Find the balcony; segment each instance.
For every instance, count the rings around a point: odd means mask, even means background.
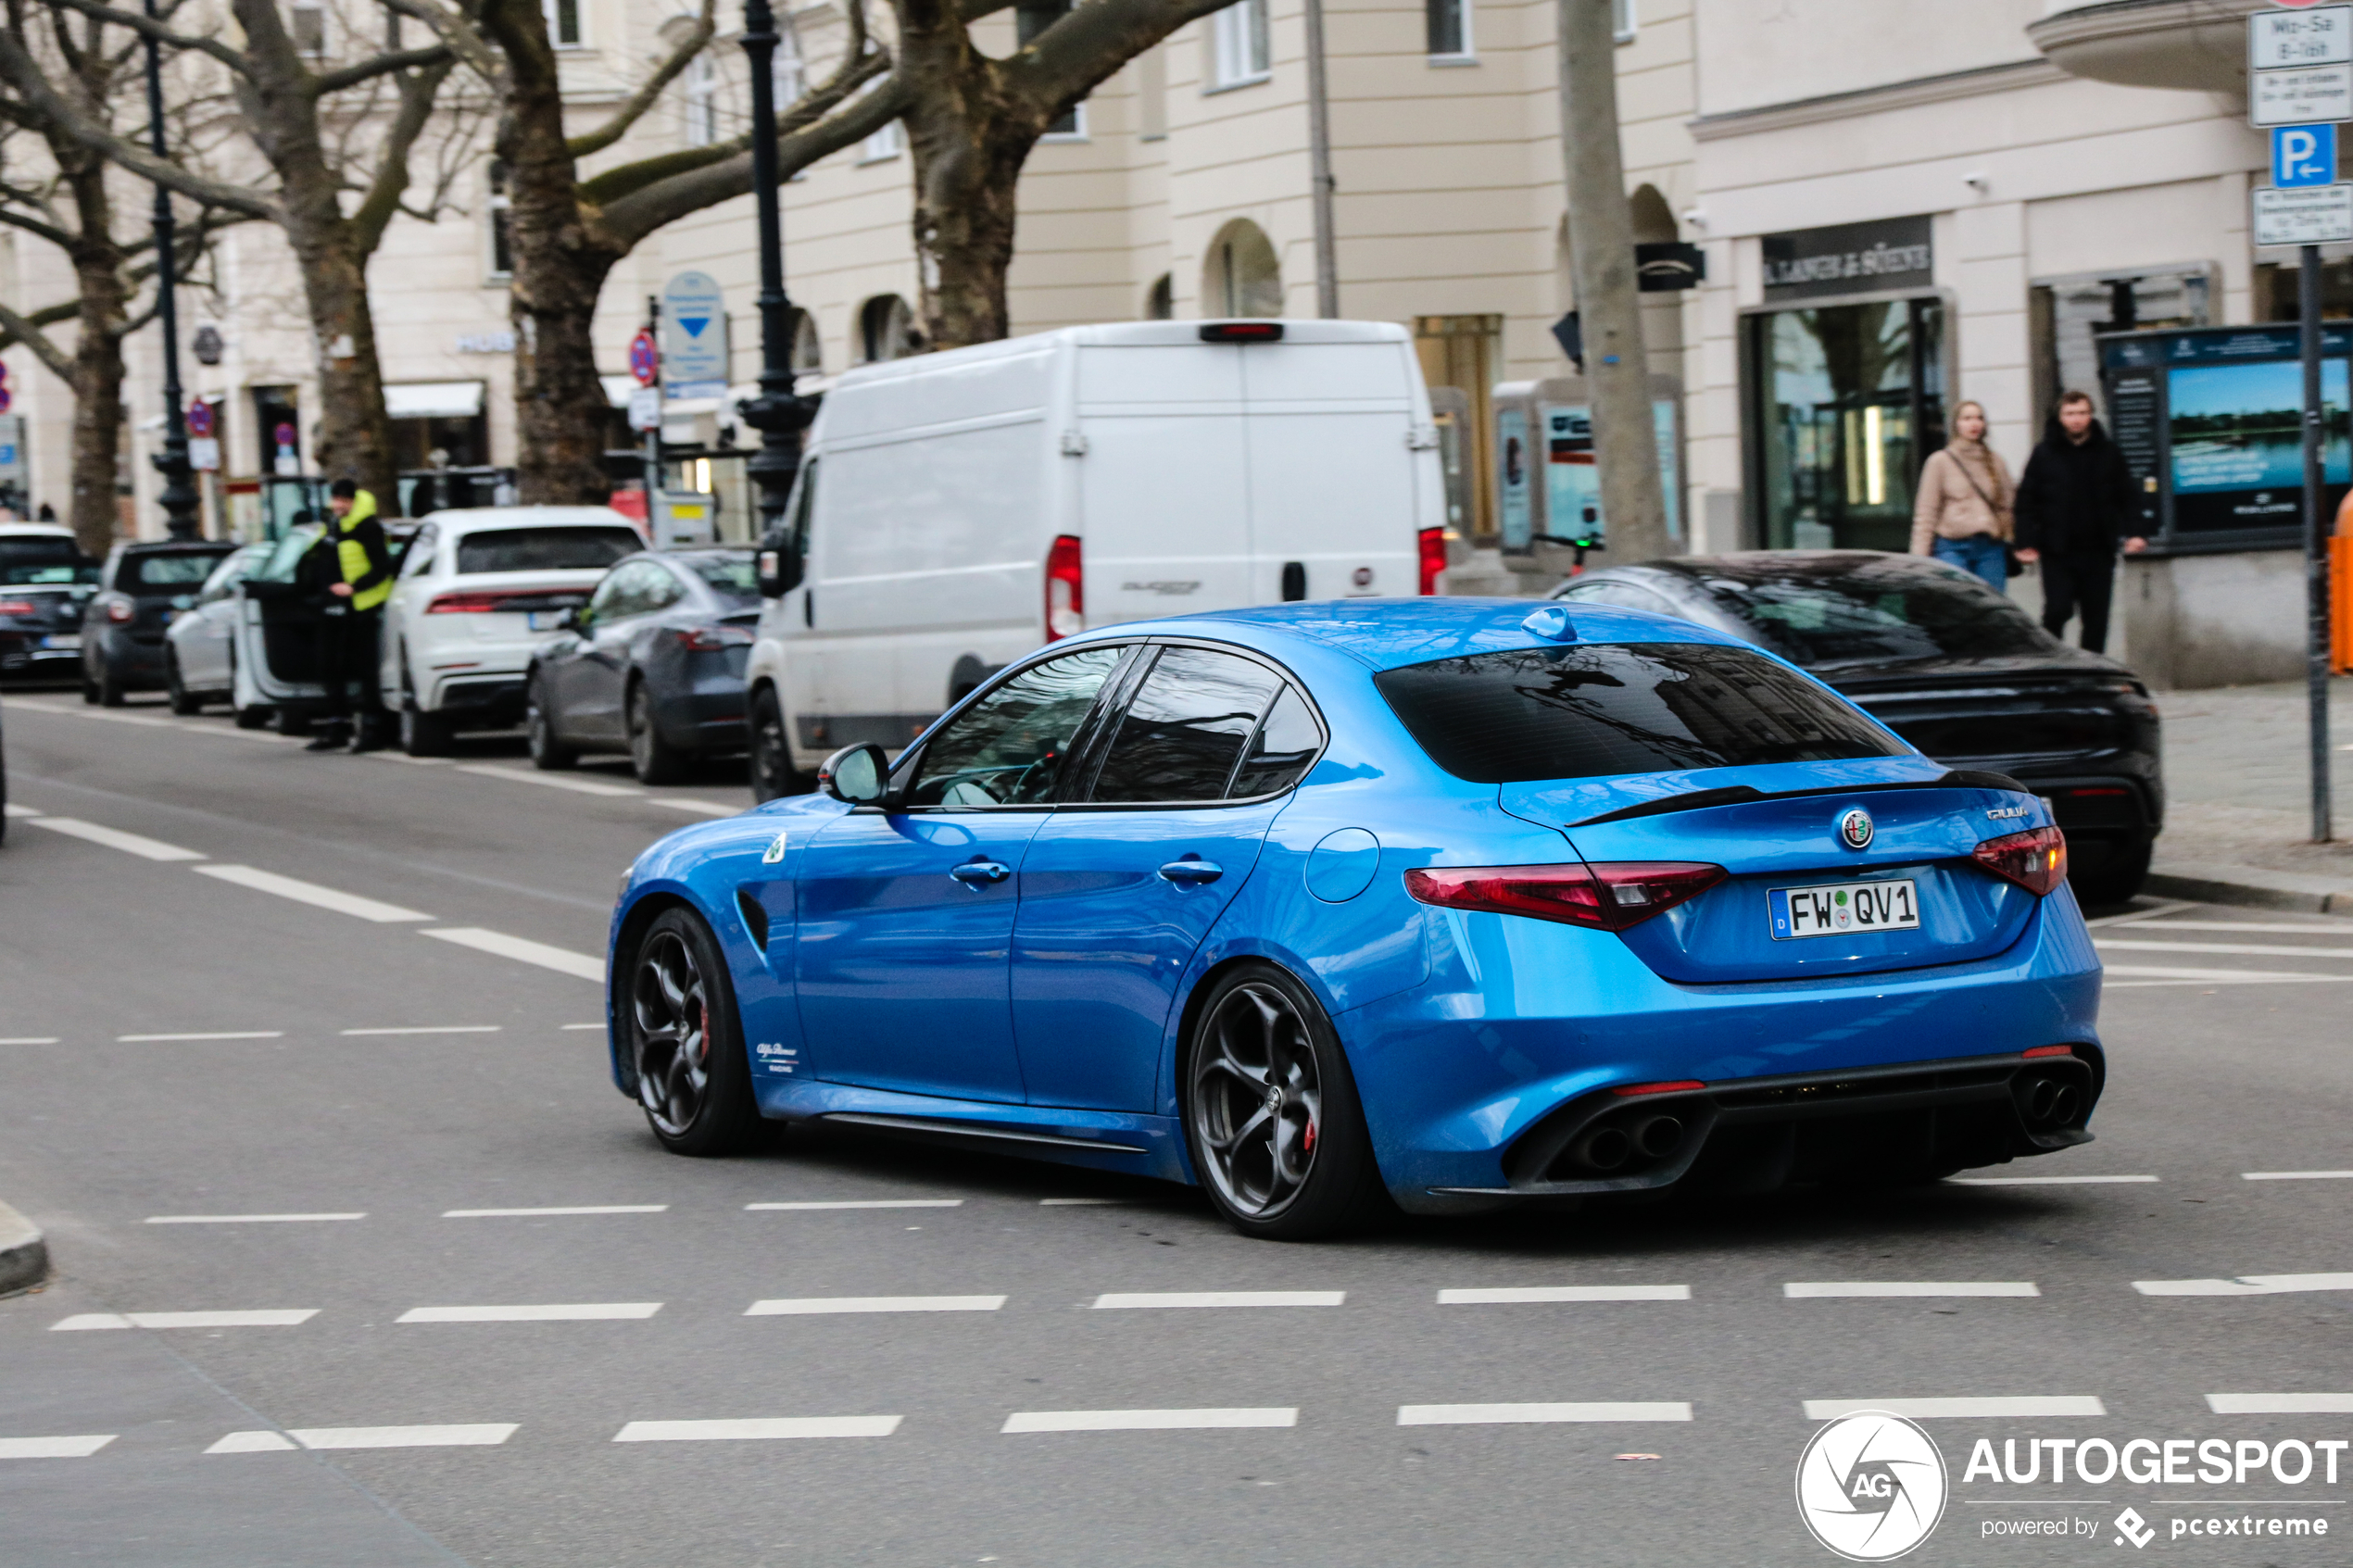
[[[2271,7],[2264,0],[2112,0],[2086,5],[2052,0],[2045,17],[2026,29],[2030,39],[2046,58],[2074,76],[2127,85],[2201,91],[2245,95],[2246,16]]]

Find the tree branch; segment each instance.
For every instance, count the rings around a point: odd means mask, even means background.
[[[575,158],[587,157],[612,145],[658,102],[661,93],[714,38],[716,0],[704,0],[694,26],[669,56],[603,124],[567,142],[568,152]]]
[[[0,207],[0,224],[31,233],[61,248],[67,248],[75,245],[75,236],[59,227],[32,218],[11,208]]]
[[[1074,6],[1037,36],[1026,48],[1003,62],[1005,83],[1046,114],[1057,113],[1086,96],[1132,58],[1189,22],[1226,7],[1232,0],[1097,0]]]
[[[430,119],[437,91],[457,64],[455,57],[445,51],[441,62],[422,71],[399,79],[401,104],[383,139],[375,175],[368,194],[350,220],[360,255],[372,257],[410,182],[409,157]]]
[[[385,54],[319,75],[314,79],[313,92],[321,96],[346,89],[384,74],[431,67],[454,58],[454,53],[446,43],[424,47]]]
[[[204,53],[242,76],[250,69],[242,55],[213,38],[181,34],[138,12],[124,10],[93,0],[46,0],[49,4],[69,7],[104,22],[126,28],[177,49]]]
[[[472,15],[435,0],[381,0],[392,12],[421,21],[484,82],[496,86],[504,73],[497,52],[483,36]]]
[[[60,351],[41,328],[45,323],[72,319],[78,312],[78,303],[48,307],[29,318],[0,304],[0,330],[5,330],[6,337],[0,339],[0,345],[29,346],[44,366],[71,386],[73,382],[71,358]]]

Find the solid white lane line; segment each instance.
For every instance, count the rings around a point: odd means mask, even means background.
[[[1132,1200],[1105,1198],[1046,1198],[1038,1200],[1040,1206],[1076,1207],[1086,1206],[1126,1206]]]
[[[19,1036],[16,1037],[0,1038],[0,1046],[46,1046],[59,1044],[59,1036]]]
[[[2329,924],[2161,919],[2144,922],[2145,926],[2155,929],[2267,934],[2297,934],[2353,937],[2353,922],[2341,921]]]
[[[2096,948],[2152,952],[2173,952],[2243,956],[2267,956],[2334,959],[2353,958],[2353,948],[2301,947],[2280,944],[2158,941],[2100,937],[2094,940]]]
[[[352,1037],[453,1035],[466,1035],[501,1032],[501,1025],[441,1025],[353,1028],[339,1031],[340,1036]]]
[[[2206,1396],[2211,1412],[2220,1415],[2241,1414],[2353,1414],[2353,1393],[2215,1393]]]
[[[688,797],[654,797],[649,800],[650,804],[691,813],[715,817],[733,817],[741,814],[746,808],[724,806]]]
[[[2107,1413],[2099,1398],[2088,1396],[2000,1397],[1852,1399],[1807,1399],[1803,1404],[1807,1420],[1824,1421],[1865,1411],[1883,1411],[1915,1419],[1951,1418],[2018,1418],[2101,1416]]]
[[[1001,1309],[1009,1298],[1002,1295],[971,1296],[871,1297],[856,1298],[777,1298],[756,1300],[743,1315],[812,1315],[844,1313],[972,1311],[992,1311]]]
[[[2223,1278],[2133,1281],[2133,1288],[2143,1295],[2176,1297],[2246,1296],[2346,1290],[2353,1290],[2353,1273],[2332,1273],[2238,1276],[2227,1280]]]
[[[0,1459],[82,1458],[91,1456],[115,1440],[118,1434],[19,1437],[0,1437]]]
[[[201,853],[140,835],[67,817],[42,816],[31,819],[37,826],[157,861],[195,861],[208,859]]]
[[[1298,1410],[1294,1408],[1235,1408],[1020,1411],[1009,1416],[1000,1430],[1004,1434],[1142,1430],[1179,1430],[1222,1428],[1290,1428],[1296,1425]]]
[[[2177,911],[2196,908],[2196,904],[2189,901],[2171,900],[2158,903],[2147,909],[2085,920],[2086,926],[2094,929],[2124,924],[2138,924],[2166,917]]]
[[[564,1032],[579,1031],[602,1031],[607,1029],[607,1024],[600,1022],[585,1023],[566,1023],[559,1026]]]
[[[1793,1282],[1783,1285],[1784,1297],[1791,1298],[2009,1298],[2040,1297],[2039,1287],[2033,1282],[1935,1282],[1852,1281],[1848,1282]]]
[[[319,1309],[295,1310],[203,1311],[169,1312],[85,1313],[70,1315],[51,1325],[51,1331],[120,1329],[210,1328],[298,1325],[318,1315]]]
[[[633,1320],[648,1319],[661,1310],[661,1302],[616,1302],[609,1303],[565,1303],[533,1305],[504,1305],[423,1307],[408,1310],[394,1321],[397,1323],[509,1323],[513,1322]]]
[[[34,809],[10,802],[5,805],[5,816],[13,819],[25,819],[41,817],[43,813]]]
[[[444,928],[422,930],[419,935],[599,983],[605,979],[605,965],[598,958],[481,928]]]
[[[436,918],[422,912],[250,867],[232,864],[208,864],[192,868],[200,874],[324,909],[380,923],[421,922]]]
[[[272,1431],[246,1431],[229,1434],[204,1450],[208,1454],[284,1451],[297,1446],[310,1449],[349,1449],[464,1446],[494,1446],[505,1443],[520,1424],[459,1424],[390,1426],[288,1429],[284,1435]]]
[[[283,1031],[233,1031],[226,1032],[169,1033],[124,1035],[117,1036],[117,1043],[168,1043],[283,1038]]]
[[[963,1199],[877,1199],[859,1200],[755,1202],[744,1205],[747,1211],[801,1211],[948,1208],[963,1206]]]
[[[657,1421],[634,1421],[626,1424],[611,1440],[615,1442],[748,1440],[888,1436],[894,1433],[904,1417],[895,1415]]]
[[[1692,1407],[1687,1402],[1637,1402],[1613,1401],[1416,1405],[1400,1406],[1397,1425],[1486,1424],[1491,1424],[1666,1422],[1691,1422]]]
[[[270,1213],[207,1215],[163,1215],[147,1217],[144,1223],[149,1224],[199,1224],[260,1223],[300,1223],[354,1221],[365,1219],[365,1211],[347,1212]]]
[[[466,764],[456,767],[458,772],[535,784],[583,794],[608,797],[642,797],[647,793],[639,788],[551,773],[484,764]]]
[[[401,753],[386,749],[379,749],[359,754],[375,760],[410,766],[452,766],[452,759],[410,757]]]
[[[565,1206],[456,1210],[443,1211],[442,1218],[571,1216],[666,1212],[669,1207],[665,1204],[637,1205]]]
[[[2251,1181],[2353,1179],[2353,1170],[2331,1170],[2327,1171],[2309,1171],[2254,1172],[2243,1173],[2242,1179]]]
[[[1565,1302],[1603,1302],[1653,1300],[1691,1300],[1691,1287],[1687,1285],[1625,1285],[1461,1288],[1439,1290],[1437,1304],[1504,1304]]]
[[[1183,1308],[1336,1307],[1344,1303],[1345,1291],[1223,1291],[1215,1292],[1118,1293],[1099,1295],[1092,1307],[1108,1310]]]
[[[2109,980],[2109,988],[2162,985],[2339,983],[2353,981],[2353,976],[2296,972],[2277,972],[2197,968],[2105,965],[2105,976],[2123,976],[2123,980]]]
[[[2108,1175],[2068,1175],[1987,1177],[1947,1177],[1947,1185],[2045,1185],[2140,1184],[2157,1183],[2161,1179],[2156,1174],[2111,1174]]]

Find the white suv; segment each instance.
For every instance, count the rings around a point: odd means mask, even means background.
[[[607,507],[475,508],[427,515],[405,555],[383,624],[382,696],[386,708],[399,716],[402,747],[411,756],[445,754],[456,729],[513,726],[523,719],[526,673],[534,649],[556,633],[566,612],[584,604],[610,565],[646,547],[631,520]]]

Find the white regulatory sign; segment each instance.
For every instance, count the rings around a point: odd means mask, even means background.
[[[2263,70],[2353,62],[2353,6],[2338,5],[2302,9],[2260,12],[2248,17],[2248,69]]]
[[[2292,69],[2262,70],[2250,73],[2249,123],[2256,128],[2341,121],[2353,118],[2353,63],[2338,63]]]
[[[660,388],[648,386],[632,389],[628,405],[628,422],[632,430],[642,433],[659,428],[662,422],[662,399]]]
[[[2353,241],[2353,182],[2290,188],[2259,187],[2252,192],[2254,239],[2259,246],[2315,245]]]

